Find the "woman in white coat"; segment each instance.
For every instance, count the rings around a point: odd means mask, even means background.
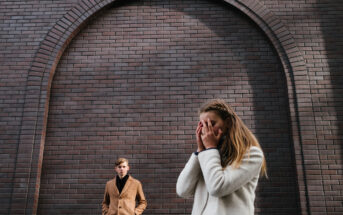
[[[255,192],[260,174],[266,176],[266,162],[261,148],[256,138],[228,104],[224,100],[216,99],[207,103],[200,108],[199,115],[200,120],[196,129],[197,149],[191,156],[178,178],[176,189],[178,195],[185,198],[194,197],[192,215],[254,215],[254,208]]]

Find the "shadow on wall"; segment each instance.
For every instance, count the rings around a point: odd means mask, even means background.
[[[325,76],[328,72],[330,76],[330,82],[327,78],[323,80],[323,85],[326,85],[323,94],[328,93],[328,95],[320,95],[321,98],[325,99],[326,104],[321,104],[324,113],[323,120],[325,123],[322,129],[323,149],[325,149],[331,154],[325,154],[326,156],[329,172],[329,176],[331,180],[323,182],[326,188],[326,201],[332,201],[330,211],[342,211],[342,188],[339,179],[342,179],[343,171],[342,172],[343,160],[343,93],[343,36],[343,26],[342,22],[343,18],[343,5],[341,1],[329,0],[324,2],[317,0],[317,9],[319,14],[321,27],[321,32],[324,38],[325,48],[327,63],[328,64],[323,66]],[[325,129],[327,125],[329,129]]]
[[[214,21],[209,19],[205,16],[198,16],[196,11],[190,11],[188,15],[193,16],[206,25],[212,31],[213,49],[215,50],[226,44],[219,44],[216,37],[221,38],[231,37],[238,39],[228,46],[234,47],[236,43],[246,41],[239,45],[246,53],[232,51],[234,58],[242,54],[250,55],[239,63],[243,67],[242,72],[246,70],[251,88],[251,95],[244,97],[244,93],[242,100],[235,100],[235,102],[240,101],[240,104],[235,103],[231,104],[246,124],[250,127],[257,137],[265,152],[267,161],[269,180],[261,179],[257,188],[256,205],[256,214],[300,214],[299,198],[298,194],[299,192],[296,180],[294,149],[291,134],[289,127],[290,122],[286,80],[282,65],[272,44],[264,33],[251,19],[234,7],[220,1],[211,1],[211,3],[223,8],[223,11],[216,12],[219,18],[221,12],[230,14],[231,13],[239,14],[240,18],[243,19],[262,36],[255,38],[249,38],[249,36],[236,34],[236,28],[232,26],[228,27],[219,27],[218,22],[222,21],[220,18]],[[263,52],[258,52],[260,42],[262,48],[268,44],[270,49],[264,47],[259,50],[272,51],[272,56],[264,56]],[[249,102],[245,108],[244,104],[247,100],[252,101],[252,109],[248,110]],[[271,62],[270,65],[261,63],[265,60]],[[253,112],[252,118],[249,118],[249,111]],[[235,80],[235,77],[230,77],[229,80]],[[230,73],[233,69],[231,68],[226,72]],[[260,62],[261,67],[255,66]],[[275,56],[277,60],[275,64]],[[227,98],[231,98],[229,94]]]
[[[343,59],[343,27],[342,23],[343,17],[343,6],[342,2],[338,1],[330,0],[332,1],[325,1],[325,4],[321,4],[321,1],[318,1],[318,11],[320,16],[321,28],[322,33],[324,37],[325,46],[325,50],[328,64],[325,72],[330,73],[332,89],[332,100],[327,101],[327,109],[323,111],[334,114],[336,114],[333,116],[337,118],[330,125],[334,127],[327,129],[336,133],[328,134],[328,139],[330,139],[334,142],[332,144],[336,146],[340,146],[341,153],[342,157],[336,159],[341,161],[343,165],[343,146],[342,142],[343,138],[343,102],[342,98],[343,92],[343,75],[342,71]],[[324,82],[324,84],[328,84],[328,88],[331,88],[330,83]],[[337,129],[336,131],[335,126],[337,122]],[[339,150],[336,147],[335,150]],[[330,115],[329,117],[334,117]],[[332,138],[330,138],[332,134]]]

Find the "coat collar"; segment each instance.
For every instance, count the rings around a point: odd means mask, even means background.
[[[116,184],[116,176],[114,179],[114,186],[115,192],[119,195],[123,195],[127,190],[129,186],[130,188],[130,184],[131,184],[133,179],[132,178],[129,174],[129,176],[125,184],[121,193],[120,194]]]

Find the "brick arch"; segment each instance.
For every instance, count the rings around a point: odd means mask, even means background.
[[[11,209],[18,207],[17,204],[22,206],[25,203],[25,212],[30,213],[35,213],[37,209],[40,185],[41,170],[42,166],[47,122],[49,108],[50,90],[55,70],[62,55],[67,46],[93,15],[115,2],[115,0],[96,1],[91,1],[83,0],[63,16],[49,31],[37,51],[28,75],[27,88],[25,100],[24,113],[16,164],[15,181],[12,197],[12,202]],[[308,209],[307,206],[305,173],[303,167],[303,161],[300,149],[302,145],[301,132],[301,123],[300,119],[302,115],[307,116],[305,123],[309,121],[313,121],[313,110],[311,109],[307,112],[299,111],[303,108],[312,107],[312,103],[305,98],[309,89],[309,84],[306,66],[289,31],[285,27],[266,7],[255,1],[224,0],[229,4],[240,10],[250,18],[261,28],[271,41],[281,60],[287,81],[290,115],[290,121],[292,128],[292,132],[295,151],[295,157],[298,174],[298,179],[302,212],[306,213]],[[24,176],[20,176],[20,168],[24,168],[28,170],[28,175]],[[25,196],[22,202],[18,203],[16,194]]]

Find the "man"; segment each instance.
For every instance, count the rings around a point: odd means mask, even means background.
[[[117,176],[113,179],[107,182],[105,190],[104,199],[102,203],[102,215],[141,215],[146,208],[147,204],[143,191],[141,183],[128,174],[129,168],[128,160],[124,158],[119,158],[115,163],[115,169]],[[138,204],[136,208],[136,200]]]

